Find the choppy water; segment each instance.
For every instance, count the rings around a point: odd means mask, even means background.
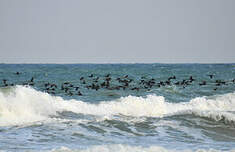
[[[84,64],[64,65],[42,64],[30,65],[20,64],[16,65],[0,64],[0,151],[90,151],[131,152],[186,151],[234,151],[235,145],[235,64],[111,64]]]

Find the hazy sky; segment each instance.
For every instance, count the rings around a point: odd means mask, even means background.
[[[114,0],[9,0],[0,0],[0,63],[137,63],[216,63],[220,62],[227,63],[235,62],[235,0]]]

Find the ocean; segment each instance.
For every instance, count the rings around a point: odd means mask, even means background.
[[[0,64],[0,152],[6,152],[76,152],[177,152],[181,151],[194,152],[235,151],[235,64]]]

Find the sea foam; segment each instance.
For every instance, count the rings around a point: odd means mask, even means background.
[[[206,149],[188,150],[189,149],[183,150],[179,150],[167,149],[163,147],[157,146],[146,147],[136,146],[132,146],[120,144],[116,144],[112,145],[105,145],[93,146],[86,149],[81,150],[77,149],[76,150],[70,149],[66,147],[62,147],[58,149],[54,149],[49,152],[221,152],[223,151],[211,149]],[[228,152],[235,152],[235,150],[231,150]]]
[[[75,113],[82,114],[87,115],[85,114],[104,117],[106,120],[115,115],[123,115],[137,117],[160,117],[158,118],[169,116],[185,114],[191,114],[196,116],[209,118],[215,120],[215,121],[224,120],[227,122],[235,122],[235,93],[230,93],[214,97],[201,97],[195,98],[188,102],[173,103],[165,101],[165,98],[161,96],[151,95],[144,97],[137,97],[133,96],[123,97],[119,99],[111,101],[106,101],[100,102],[96,104],[75,100],[64,100],[63,98],[49,95],[48,93],[41,92],[29,87],[20,86],[12,87],[9,92],[0,91],[0,126],[17,125],[36,122],[51,119],[51,116],[55,116],[59,113],[65,111],[69,111]]]

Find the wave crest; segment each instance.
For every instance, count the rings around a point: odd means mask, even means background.
[[[223,120],[230,122],[235,122],[235,113],[231,113],[235,111],[235,93],[231,93],[211,98],[200,97],[190,100],[192,101],[181,103],[174,103],[166,102],[163,96],[149,95],[146,97],[135,97],[133,96],[123,97],[117,100],[111,101],[100,102],[99,104],[93,104],[81,101],[75,100],[64,100],[63,98],[59,97],[52,96],[46,93],[38,91],[29,87],[16,86],[7,93],[3,91],[0,91],[0,126],[15,125],[40,121],[51,118],[50,116],[57,115],[58,112],[69,111],[76,113],[83,114],[88,114],[96,116],[103,116],[106,118],[110,116],[117,115],[121,114],[122,115],[137,117],[145,116],[146,117],[161,117],[184,114],[192,114],[197,116],[210,118],[216,121]]]
[[[208,149],[209,150],[204,149],[190,150],[179,150],[167,149],[163,147],[157,146],[144,147],[138,146],[132,146],[120,144],[108,145],[93,146],[83,150],[77,150],[79,149],[73,150],[66,147],[62,147],[58,149],[54,149],[50,151],[53,152],[131,152],[129,151],[134,152],[182,152],[180,151],[189,152],[194,152],[192,151],[199,152],[221,152],[220,150]],[[231,152],[234,152],[234,150],[231,150]]]

